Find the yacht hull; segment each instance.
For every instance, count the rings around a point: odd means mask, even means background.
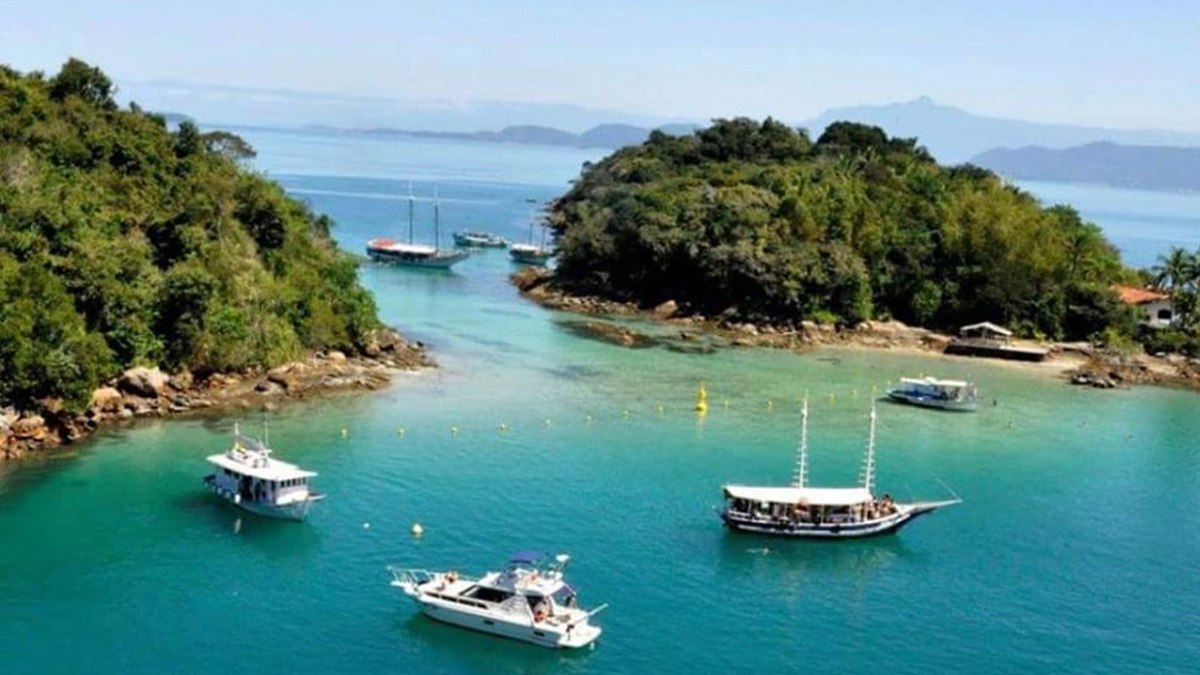
[[[943,506],[958,502],[933,502],[905,506],[895,514],[875,520],[859,523],[798,523],[793,521],[746,517],[742,514],[723,511],[720,517],[731,530],[776,536],[796,538],[825,539],[846,539],[865,538],[896,533],[908,523]]]
[[[465,252],[447,253],[439,253],[432,255],[416,255],[368,249],[368,256],[374,261],[390,265],[436,269],[447,269],[467,258],[469,254]]]
[[[286,504],[268,504],[238,499],[235,493],[217,486],[211,476],[204,479],[205,486],[223,500],[242,510],[261,516],[275,519],[301,522],[305,520],[313,503],[324,498],[324,494],[314,494],[307,499]]]
[[[977,410],[978,404],[976,400],[964,400],[942,399],[899,391],[890,391],[887,396],[890,401],[934,409],[958,412],[972,412]]]
[[[498,615],[478,613],[430,600],[416,599],[423,614],[429,618],[439,622],[479,632],[524,642],[552,649],[585,647],[596,640],[601,632],[598,627],[587,624],[578,626],[566,635],[546,627],[535,624],[531,625],[528,620],[519,619],[507,619]]]

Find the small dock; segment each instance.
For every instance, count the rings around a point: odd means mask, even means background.
[[[949,343],[944,350],[945,354],[1034,362],[1040,362],[1048,356],[1050,350],[1040,347],[1015,345],[1011,343],[1012,332],[1000,326],[987,322],[961,327],[960,336]]]

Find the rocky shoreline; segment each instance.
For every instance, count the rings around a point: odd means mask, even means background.
[[[168,375],[156,367],[133,367],[94,391],[86,411],[74,412],[64,409],[60,400],[44,399],[38,410],[20,411],[10,408],[0,409],[0,461],[32,456],[52,448],[75,443],[104,428],[139,418],[182,416],[204,411],[273,407],[281,403],[339,391],[376,390],[386,385],[395,374],[434,366],[421,342],[410,342],[392,329],[377,330],[358,354],[349,354],[333,350],[316,352],[303,359],[264,371],[217,373],[200,378],[187,371]]]
[[[693,342],[701,335],[714,336],[726,347],[764,347],[803,351],[822,346],[834,346],[905,350],[940,356],[954,337],[927,329],[909,326],[897,321],[868,321],[852,327],[841,327],[805,321],[794,327],[740,321],[732,317],[706,317],[688,313],[671,300],[649,309],[636,304],[568,293],[556,285],[550,271],[535,266],[512,275],[511,280],[523,296],[546,308],[594,316],[625,316],[653,319],[678,328],[678,339]],[[1059,375],[1072,384],[1107,389],[1145,384],[1200,389],[1200,359],[1189,359],[1175,355],[1127,355],[1106,351],[1085,343],[1029,343],[1050,349],[1047,361],[1032,364],[993,359],[989,362],[1040,368]],[[594,321],[584,321],[573,324],[573,330],[589,332],[598,339],[633,348],[647,345],[652,339],[628,327]]]

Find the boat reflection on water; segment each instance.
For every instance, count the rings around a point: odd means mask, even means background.
[[[896,565],[918,563],[928,556],[907,546],[903,538],[893,537],[842,541],[835,545],[824,542],[804,539],[783,539],[767,535],[727,535],[719,543],[719,564],[724,574],[755,576],[758,582],[766,581],[776,592],[793,600],[806,595],[809,589],[837,584],[853,589],[852,599],[857,600],[875,583],[883,584]]]

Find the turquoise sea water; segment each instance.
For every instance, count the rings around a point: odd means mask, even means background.
[[[1200,655],[1200,593],[1195,583],[1200,544],[1200,397],[1163,389],[1104,392],[1070,388],[1029,368],[854,350],[825,350],[803,355],[753,349],[692,356],[658,348],[631,350],[582,339],[564,327],[570,319],[521,301],[505,280],[511,269],[504,252],[486,252],[446,274],[366,267],[362,274],[387,320],[429,344],[441,368],[401,378],[384,392],[299,403],[269,414],[272,442],[283,457],[320,472],[319,485],[331,494],[302,525],[243,516],[201,489],[205,455],[226,447],[234,421],[257,425],[262,413],[138,425],[110,433],[62,457],[0,467],[0,673],[390,673],[1057,672],[1193,672]],[[446,231],[468,225],[523,235],[528,198],[549,199],[594,155],[566,150],[252,132],[263,168],[339,222],[337,237],[355,251],[371,236],[400,230],[409,177],[420,196],[440,190]],[[858,471],[872,390],[899,376],[924,373],[974,378],[995,403],[974,415],[940,414],[880,405],[879,488],[898,496],[942,497],[950,485],[966,503],[919,521],[895,537],[832,544],[785,541],[727,533],[712,512],[725,481],[784,482],[791,474],[799,400],[807,390],[812,398],[812,480],[822,484],[852,483]],[[388,584],[387,564],[483,572],[524,547],[570,552],[584,604],[612,604],[598,619],[606,632],[595,650],[560,654],[432,623]],[[710,391],[711,412],[699,420],[690,409],[701,379]],[[407,534],[416,520],[427,529],[421,540]]]

